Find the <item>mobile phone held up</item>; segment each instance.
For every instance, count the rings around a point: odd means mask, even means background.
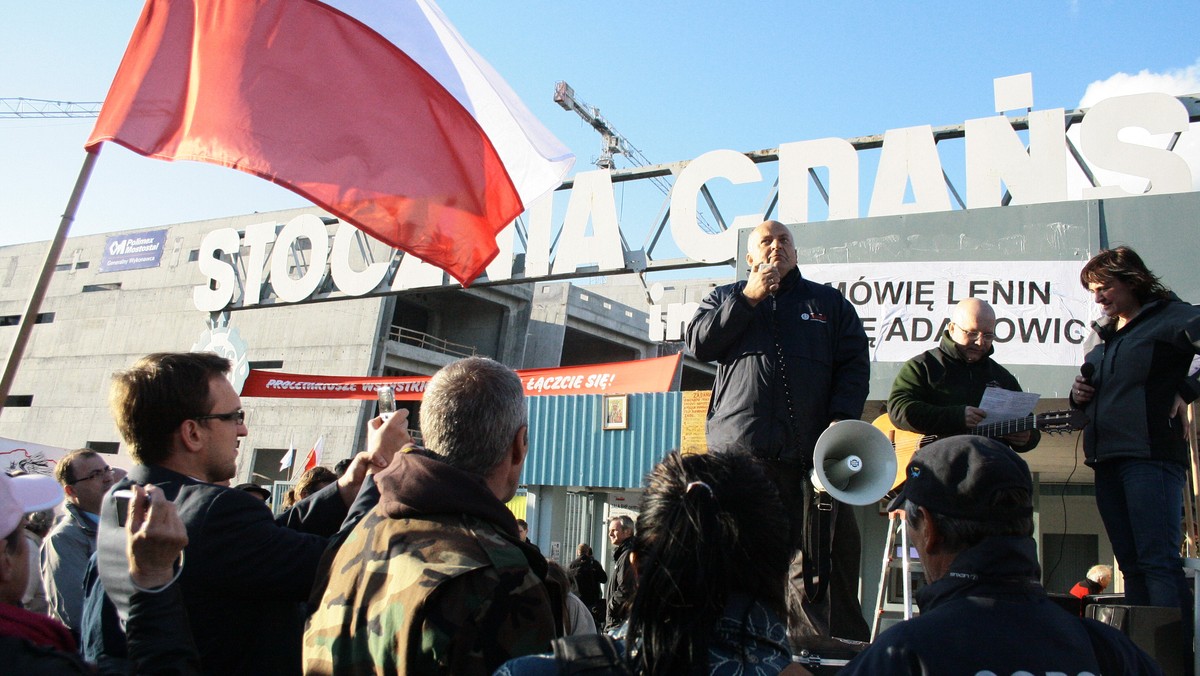
[[[377,388],[378,406],[378,414],[385,422],[396,412],[396,406],[393,387],[385,385]]]
[[[123,489],[114,492],[113,495],[117,512],[117,518],[119,526],[123,528],[126,526],[130,501],[134,496],[133,490]],[[145,500],[148,508],[148,499]]]

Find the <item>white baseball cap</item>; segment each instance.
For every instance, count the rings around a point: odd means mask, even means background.
[[[0,537],[6,537],[14,531],[25,514],[49,509],[59,504],[64,498],[63,489],[53,477],[39,474],[26,474],[15,477],[11,477],[0,471]]]

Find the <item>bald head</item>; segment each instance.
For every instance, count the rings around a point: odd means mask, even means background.
[[[796,248],[789,229],[778,221],[768,220],[755,227],[747,241],[747,260],[750,270],[754,271],[758,265],[764,263],[774,266],[781,278],[797,267]]]
[[[981,320],[988,322],[993,329],[995,324],[995,312],[987,302],[977,298],[968,298],[961,300],[956,306],[951,321],[961,326],[966,326]]]
[[[965,360],[973,363],[986,357],[991,350],[996,323],[996,314],[988,303],[977,298],[966,298],[957,304],[951,319],[949,330],[950,337],[958,347],[960,353]]]

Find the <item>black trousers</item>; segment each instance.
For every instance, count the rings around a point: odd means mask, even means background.
[[[805,537],[805,485],[810,479],[798,464],[778,461],[763,461],[777,486],[789,518],[790,534],[794,554],[790,568],[787,593],[789,636],[794,649],[810,644],[803,639],[818,637],[834,637],[865,642],[870,640],[870,629],[863,615],[858,595],[861,554],[861,536],[851,507],[832,501],[833,510],[820,520],[829,533],[831,568],[825,595],[817,602],[805,595],[803,565],[806,552],[802,550]]]

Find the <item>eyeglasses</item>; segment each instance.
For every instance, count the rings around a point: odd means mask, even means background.
[[[78,478],[68,484],[69,485],[73,485],[82,482],[99,478],[105,476],[111,476],[114,471],[110,465],[103,468],[95,470],[83,477]]]
[[[995,337],[994,333],[989,332],[971,331],[967,331],[956,325],[960,332],[962,332],[969,342],[975,342],[982,337],[985,341],[990,342],[994,341]]]
[[[230,422],[235,422],[236,425],[243,425],[245,421],[245,413],[243,409],[238,409],[231,412],[219,414],[211,414],[194,417],[194,420],[201,421],[199,420],[215,419]]]

